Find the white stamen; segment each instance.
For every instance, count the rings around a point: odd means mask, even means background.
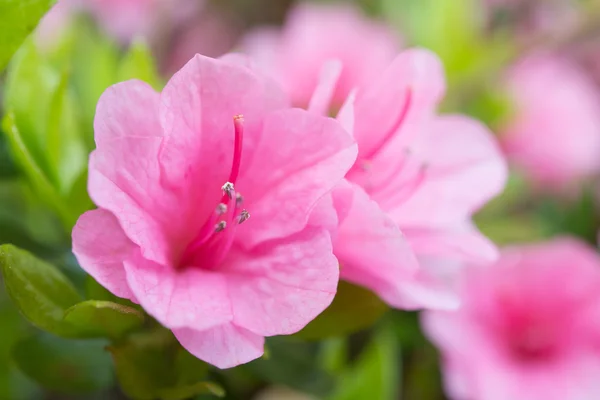
[[[233,197],[234,187],[233,183],[229,182],[227,182],[222,186],[223,194],[227,194],[227,195],[231,200]]]
[[[215,225],[215,232],[219,232],[223,231],[226,227],[226,225],[227,225],[225,221],[221,221]]]
[[[245,209],[243,209],[238,217],[238,223],[241,224],[250,218],[250,216],[249,212]]]
[[[227,209],[227,205],[223,203],[219,203],[216,209],[216,213],[219,215],[222,215],[226,213],[228,208]]]

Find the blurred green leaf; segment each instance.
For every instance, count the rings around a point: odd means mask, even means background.
[[[80,394],[94,392],[109,387],[113,384],[113,374],[110,356],[105,350],[106,341],[88,340],[84,341],[61,339],[48,334],[41,333],[22,340],[16,344],[12,352],[14,360],[20,369],[28,376],[38,382],[47,389],[64,393]]]
[[[321,314],[301,331],[294,336],[310,340],[338,336],[343,336],[372,326],[389,308],[374,294],[366,289],[344,281],[340,281],[337,293],[331,305]]]
[[[49,99],[49,112],[46,127],[47,145],[45,153],[49,160],[49,164],[53,167],[57,182],[57,188],[62,197],[66,197],[71,191],[73,186],[77,180],[87,168],[87,153],[80,136],[80,127],[77,118],[77,106],[68,86],[69,75],[62,72],[59,83]]]
[[[22,46],[9,65],[4,92],[5,109],[11,111],[14,115],[14,123],[18,127],[22,141],[35,163],[53,185],[57,182],[57,177],[46,153],[48,145],[47,124],[51,117],[49,107],[53,94],[60,83],[61,77],[59,72],[45,60],[33,41],[29,40]]]
[[[2,272],[7,292],[11,299],[24,316],[32,323],[42,329],[60,335],[68,335],[73,333],[71,327],[63,321],[64,311],[82,300],[73,286],[61,272],[53,266],[39,259],[27,252],[10,245],[1,245],[0,250],[0,268]]]
[[[18,176],[18,169],[10,153],[9,145],[5,136],[1,131],[1,126],[0,128],[0,179],[13,178]]]
[[[321,397],[330,392],[335,385],[334,376],[318,364],[319,356],[319,345],[315,343],[296,340],[292,337],[269,337],[265,346],[269,354],[268,358],[261,358],[238,368],[249,371],[256,376],[268,382],[287,386],[297,390]]]
[[[223,388],[216,384],[211,382],[197,382],[199,383],[174,388],[161,390],[159,393],[159,397],[163,400],[185,400],[201,394],[211,394],[218,397],[224,397],[225,395]]]
[[[86,188],[87,151],[82,126],[80,105],[75,99],[75,93],[70,86],[71,76],[67,62],[63,61],[61,65],[55,66],[49,58],[38,49],[34,41],[28,41],[19,51],[10,65],[5,92],[6,107],[12,114],[12,122],[20,140],[18,146],[13,139],[9,142],[17,162],[26,174],[35,190],[41,194],[40,199],[47,202],[61,217],[66,231],[70,232],[77,216],[91,207]],[[27,150],[28,160],[18,156],[23,150]],[[32,165],[39,172],[32,176]],[[6,128],[9,139],[12,133]],[[51,191],[52,195],[45,195]]]
[[[55,0],[0,0],[0,71],[3,70],[9,60],[25,39],[34,29],[37,25],[39,21],[50,8],[54,4]]]
[[[134,400],[157,399],[172,400],[189,398],[195,395],[206,393],[221,395],[223,391],[218,385],[206,381],[208,370],[208,365],[194,357],[179,345],[170,332],[162,328],[150,331],[133,334],[128,341],[108,347],[114,361],[118,380],[123,391]]]
[[[118,81],[125,81],[131,79],[139,79],[148,83],[157,90],[161,90],[161,81],[155,66],[154,60],[149,48],[144,41],[136,40],[131,45],[121,62],[118,71]]]
[[[86,338],[110,338],[116,340],[120,339],[128,333],[139,328],[143,325],[145,318],[143,314],[139,311],[130,307],[107,301],[88,300],[74,305],[65,311],[64,316],[64,320],[71,325],[76,332],[77,337]]]
[[[102,93],[111,85],[118,81],[117,74],[119,59],[119,48],[112,42],[92,29],[91,25],[86,20],[79,21],[72,33],[77,36],[73,38],[74,44],[70,54],[72,69],[72,82],[82,109],[84,137],[88,151],[96,147],[93,138],[93,122],[97,103]]]
[[[596,196],[594,192],[594,188],[583,188],[580,193],[578,198],[572,199],[553,198],[549,197],[542,199],[537,210],[537,216],[546,223],[548,237],[563,234],[570,234],[580,238],[595,246],[597,243],[598,234],[600,227],[600,211],[597,206]]]
[[[398,398],[398,387],[400,375],[399,350],[392,330],[387,327],[383,327],[377,330],[370,343],[357,360],[340,378],[334,394],[328,399],[333,400],[361,400],[366,399],[393,400]]]
[[[2,339],[0,342],[0,399],[7,399],[22,400],[27,399],[40,398],[40,394],[35,392],[37,388],[35,383],[26,378],[15,366],[11,358],[11,350],[15,342],[21,338],[28,327],[26,323],[7,297],[3,287],[0,287],[0,323]]]
[[[38,193],[40,197],[54,209],[65,226],[71,228],[76,222],[78,215],[68,208],[42,170],[36,162],[34,158],[25,144],[21,135],[15,123],[14,115],[10,113],[5,116],[3,122],[3,126],[13,150],[13,154],[24,171],[32,185]]]

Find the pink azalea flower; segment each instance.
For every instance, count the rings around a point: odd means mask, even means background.
[[[506,172],[504,160],[490,132],[481,123],[461,115],[436,115],[435,110],[444,92],[443,66],[437,56],[427,50],[413,49],[401,53],[385,71],[371,83],[358,89],[356,96],[343,107],[338,117],[354,135],[359,147],[358,159],[347,175],[346,190],[353,191],[353,202],[337,233],[333,248],[341,263],[341,274],[344,279],[368,287],[377,293],[392,306],[404,308],[435,307],[456,307],[458,299],[453,291],[453,279],[463,260],[493,259],[496,255],[495,246],[479,233],[470,220],[471,215],[504,187]],[[326,89],[336,77],[335,63],[323,69],[323,80],[310,105],[321,111],[332,91]]]
[[[552,189],[559,189],[597,173],[600,169],[600,99],[593,82],[574,65],[564,59],[548,56],[536,55],[523,60],[509,73],[508,84],[510,94],[515,103],[515,114],[502,129],[504,146],[509,159],[539,185]]]
[[[600,259],[595,250],[573,239],[558,239],[550,242],[505,250],[496,264],[488,268],[473,268],[468,270],[461,293],[463,305],[457,312],[430,311],[425,313],[423,321],[426,333],[442,351],[446,389],[453,400],[504,400],[508,399],[531,400],[596,400],[600,391]]]
[[[367,19],[358,8],[348,4],[318,5],[309,3],[301,3],[292,9],[282,30],[263,28],[249,34],[242,44],[243,50],[261,63],[271,74],[279,79],[296,105],[306,106],[317,85],[322,65],[329,59],[339,59],[344,66],[337,84],[333,98],[334,106],[341,106],[352,89],[356,86],[370,81],[390,63],[398,52],[399,44],[394,33],[383,24]]]
[[[141,81],[128,81],[109,88],[99,101],[95,123],[96,149],[90,157],[89,193],[99,209],[83,214],[73,231],[73,250],[83,269],[116,295],[140,303],[146,311],[174,333],[178,340],[194,355],[220,368],[232,367],[261,356],[265,336],[296,333],[329,305],[336,291],[339,272],[329,233],[338,216],[321,211],[321,218],[308,217],[316,203],[340,181],[356,157],[356,146],[337,121],[289,107],[279,87],[232,59],[217,60],[196,56],[170,80],[160,95]]]
[[[124,42],[130,41],[135,36],[153,37],[160,34],[164,34],[165,25],[175,24],[188,18],[203,6],[203,0],[190,1],[186,0],[58,0],[70,8],[81,11],[82,10],[89,12],[109,34]]]

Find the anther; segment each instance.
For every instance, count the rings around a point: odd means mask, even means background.
[[[215,225],[215,232],[219,232],[223,231],[226,227],[226,225],[227,225],[225,221],[221,221]]]
[[[245,209],[243,209],[238,217],[238,224],[241,224],[250,218],[250,216],[249,212]]]
[[[222,215],[226,213],[228,208],[227,209],[227,205],[223,203],[219,203],[216,209],[216,213],[219,215]]]
[[[238,207],[242,205],[244,200],[243,196],[239,193],[236,193],[236,206]]]
[[[225,194],[231,199],[233,198],[234,188],[234,187],[233,183],[229,182],[227,182],[222,186],[223,194]]]

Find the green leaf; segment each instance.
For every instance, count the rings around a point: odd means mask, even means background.
[[[170,389],[161,390],[159,393],[159,397],[163,400],[184,400],[203,394],[211,394],[218,397],[225,397],[225,392],[223,388],[216,384],[211,382],[198,382],[198,383]]]
[[[87,180],[87,153],[82,118],[81,106],[75,98],[75,93],[71,84],[70,66],[65,62],[58,66],[53,65],[48,56],[41,53],[33,41],[28,41],[20,50],[10,64],[5,93],[6,99],[6,108],[13,113],[13,123],[20,139],[20,145],[11,140],[12,150],[35,190],[41,194],[40,199],[47,202],[61,215],[66,231],[70,232],[77,216],[91,207],[85,184]],[[42,174],[44,182],[31,174],[32,164]],[[24,148],[29,156],[27,160],[18,157]],[[49,197],[45,194],[50,191],[54,192]]]
[[[117,340],[123,337],[128,333],[139,328],[143,325],[145,319],[144,314],[133,308],[107,301],[88,300],[74,305],[65,311],[64,316],[64,321],[70,324],[77,332],[77,337],[86,338],[100,338],[105,337]]]
[[[14,155],[18,163],[22,167],[32,186],[37,193],[48,205],[54,209],[64,226],[70,230],[75,223],[79,215],[68,208],[54,187],[38,164],[26,145],[16,124],[14,114],[10,112],[5,117],[3,121],[3,128],[6,133]]]
[[[392,330],[384,327],[377,331],[368,347],[362,353],[359,358],[340,378],[336,390],[329,400],[359,400],[368,399],[389,400],[398,399],[397,387],[400,376],[399,353],[397,343]]]
[[[15,52],[26,38],[35,28],[42,17],[51,7],[55,0],[0,0],[0,71],[3,70],[7,63]]]
[[[82,110],[84,130],[85,130],[84,138],[90,151],[96,147],[93,138],[93,122],[98,101],[102,93],[111,85],[118,82],[117,73],[119,58],[119,49],[116,45],[94,31],[86,21],[79,21],[74,30],[76,35],[71,56],[73,83]]]
[[[47,334],[39,334],[19,341],[13,349],[13,358],[20,370],[46,388],[55,391],[72,394],[81,394],[95,392],[110,387],[113,383],[113,374],[110,356],[105,350],[107,342],[100,340],[85,340],[87,341],[61,339]]]
[[[309,393],[320,398],[331,391],[335,383],[334,376],[323,368],[319,362],[319,344],[317,343],[296,340],[292,337],[286,336],[267,338],[265,347],[269,354],[268,358],[264,357],[237,368],[242,370],[246,370],[253,374],[270,383],[287,386],[302,392]]]
[[[29,321],[38,327],[49,332],[67,336],[73,334],[72,328],[63,321],[64,311],[75,304],[81,301],[79,294],[68,280],[58,269],[26,252],[11,245],[6,244],[0,246],[0,268],[2,272],[7,293],[16,306]]]
[[[76,111],[78,107],[68,86],[70,74],[62,73],[60,80],[56,88],[52,93],[47,106],[49,107],[48,120],[44,131],[47,137],[47,145],[45,153],[56,177],[58,191],[64,198],[70,193],[76,181],[87,168],[87,152],[83,143]]]
[[[208,372],[208,365],[194,357],[179,345],[171,333],[162,327],[152,331],[136,333],[130,336],[128,341],[109,347],[115,366],[118,379],[123,392],[133,399],[145,400],[158,399],[172,400],[189,398],[199,394],[210,393],[221,395],[223,391],[218,385],[206,381],[206,376]]]
[[[375,294],[364,288],[348,283],[344,281],[340,281],[337,293],[331,305],[320,315],[295,336],[300,338],[312,340],[338,336],[343,336],[372,326],[389,308]]]
[[[2,339],[0,342],[0,399],[27,399],[40,398],[42,394],[36,393],[37,385],[25,377],[15,366],[11,359],[11,350],[14,345],[23,335],[27,328],[29,329],[28,325],[19,314],[6,295],[4,289],[0,286],[0,322]]]
[[[118,75],[118,80],[123,81],[131,79],[139,79],[148,83],[157,90],[161,89],[161,81],[156,68],[154,60],[149,48],[144,41],[138,40],[134,41],[125,55],[119,66]]]

